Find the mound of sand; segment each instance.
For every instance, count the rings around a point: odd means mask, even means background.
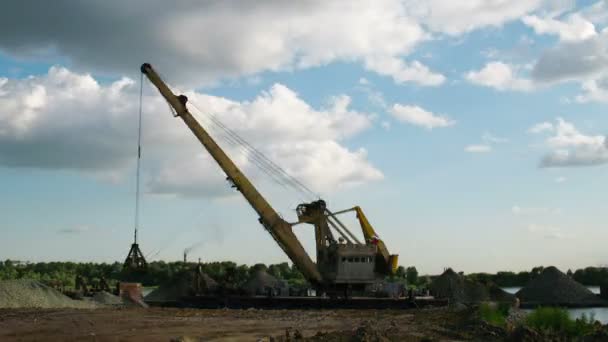
[[[64,295],[58,291],[35,280],[22,279],[12,280],[0,281],[0,308],[94,308],[98,306],[94,303],[74,300]]]
[[[96,293],[92,298],[95,302],[106,305],[124,305],[123,301],[120,297],[104,291],[103,291]]]
[[[257,270],[251,277],[244,285],[243,288],[247,293],[255,295],[265,295],[269,289],[287,289],[287,284],[283,281],[279,280],[273,276],[262,270]]]
[[[583,285],[575,281],[559,270],[555,267],[551,266],[544,269],[541,274],[531,280],[526,286],[515,294],[520,299],[522,303],[530,303],[548,305],[592,305],[602,302],[597,296]]]
[[[433,295],[438,298],[446,298],[452,301],[457,302],[465,302],[465,291],[464,278],[455,272],[449,267],[447,270],[433,281],[430,286],[430,289]]]
[[[506,292],[493,284],[484,284],[466,279],[463,275],[458,274],[449,268],[443,274],[438,277],[431,283],[430,288],[435,297],[440,298],[446,298],[453,302],[464,303],[476,303],[484,301],[511,302],[514,300],[515,296]]]
[[[160,286],[148,294],[144,299],[145,302],[167,302],[180,300],[182,297],[194,295],[198,291],[202,292],[213,291],[217,289],[218,283],[212,278],[203,272],[198,273],[199,275],[189,271],[182,273],[174,278],[173,280]]]
[[[166,302],[177,301],[181,298],[192,294],[192,289],[191,282],[187,279],[182,278],[178,278],[178,279],[161,285],[146,296],[145,295],[144,302]]]

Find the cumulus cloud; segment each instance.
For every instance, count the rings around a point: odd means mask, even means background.
[[[474,153],[487,153],[493,151],[493,145],[506,143],[510,141],[508,139],[496,136],[489,132],[484,132],[481,138],[483,142],[482,144],[473,144],[469,145],[464,148],[465,152]]]
[[[558,117],[557,122],[553,127],[552,135],[546,138],[545,145],[551,150],[541,160],[540,167],[563,167],[600,165],[608,162],[608,149],[606,145],[606,137],[599,135],[586,135],[579,131],[573,124]]]
[[[119,177],[132,167],[136,151],[136,125],[138,85],[127,77],[106,85],[99,84],[91,75],[75,73],[65,68],[52,67],[46,75],[21,79],[7,79],[0,88],[0,165],[10,167],[26,167],[48,169],[69,169],[97,175]],[[342,95],[334,97],[324,108],[316,109],[306,103],[292,90],[280,84],[276,84],[252,100],[241,102],[191,91],[186,93],[196,107],[215,116],[292,174],[317,190],[330,191],[336,188],[383,178],[381,172],[368,163],[364,149],[350,150],[340,143],[371,126],[371,115],[350,110],[350,97]],[[227,192],[223,175],[186,128],[170,115],[167,105],[154,89],[147,88],[144,100],[144,161],[148,191],[166,194],[219,196]],[[208,116],[198,112],[199,119],[224,146],[246,173],[261,177],[261,172],[255,168],[246,152],[230,144],[224,132],[213,126]],[[327,168],[329,164],[340,167]]]
[[[608,103],[608,76],[604,76],[598,79],[594,79],[583,82],[581,86],[582,93],[576,96],[575,100],[580,103],[597,102]]]
[[[501,91],[507,90],[528,91],[533,90],[533,85],[531,80],[523,78],[517,75],[518,67],[498,61],[494,61],[486,64],[481,70],[468,72],[464,77],[471,83],[483,86],[494,88]]]
[[[418,61],[408,62],[404,61],[416,45],[431,37],[408,12],[400,0],[366,1],[315,1],[293,2],[261,1],[246,3],[239,1],[210,1],[175,4],[163,1],[149,1],[82,3],[59,0],[51,3],[13,2],[5,5],[0,15],[0,49],[16,56],[66,56],[75,67],[96,73],[104,72],[116,75],[131,75],[143,61],[150,62],[166,72],[175,83],[199,85],[223,79],[251,75],[265,71],[278,71],[319,66],[338,61],[358,61],[370,70],[392,77],[398,82],[415,82],[425,85],[436,85],[442,82],[443,76],[432,72]]]
[[[599,25],[603,25],[608,23],[608,1],[600,0],[595,3],[581,10],[580,14],[593,23]]]
[[[552,48],[545,51],[536,63],[532,71],[532,76],[535,81],[541,82],[586,81],[599,78],[608,71],[608,29],[604,29],[600,33],[585,40],[570,42],[563,42]]]
[[[465,147],[465,152],[474,153],[487,153],[491,151],[492,151],[492,146],[488,145],[483,145],[479,144],[477,145],[469,145]]]
[[[531,64],[521,65],[510,64],[498,61],[488,63],[481,70],[471,71],[465,75],[466,79],[473,83],[501,90],[529,91],[563,82],[580,82],[583,92],[574,99],[578,102],[606,101],[607,95],[602,80],[608,76],[608,28],[602,26],[608,23],[608,7],[605,3],[599,2],[575,12],[573,10],[575,2],[566,0],[560,4],[556,2],[552,8],[547,3],[524,15],[520,18],[523,23],[532,28],[538,35],[545,34],[558,36],[560,40],[554,47],[544,50],[538,58]]]
[[[3,109],[0,113],[0,163],[5,166],[46,168],[51,169],[112,170],[122,167],[133,155],[134,149],[130,150],[124,143],[132,135],[135,121],[129,122],[129,115],[136,113],[134,105],[136,97],[133,91],[134,81],[127,79],[122,79],[107,86],[102,86],[88,74],[75,74],[64,68],[52,67],[47,75],[19,80],[9,79],[0,86],[0,105]]]
[[[490,144],[497,144],[506,143],[510,141],[506,138],[500,137],[493,134],[489,132],[484,132],[484,134],[482,136],[482,140],[487,143]]]
[[[457,35],[484,27],[499,27],[509,21],[518,19],[524,15],[544,7],[553,8],[559,8],[570,5],[561,1],[531,0],[508,0],[486,1],[456,1],[430,0],[422,2],[414,0],[405,0],[410,12],[433,31],[442,32],[451,35]]]
[[[383,93],[381,91],[377,90],[375,86],[368,80],[364,78],[360,78],[358,84],[355,89],[362,92],[366,94],[368,100],[371,104],[380,108],[386,111],[387,105],[388,106]]]
[[[594,24],[586,19],[580,14],[574,13],[561,20],[549,17],[542,18],[535,15],[526,16],[522,18],[523,23],[532,28],[538,34],[551,34],[559,36],[560,40],[565,41],[578,41],[590,38],[596,35],[596,32]]]
[[[442,115],[437,115],[418,106],[394,104],[390,110],[389,109],[390,114],[398,120],[404,122],[429,129],[453,126],[456,122],[447,117]]]
[[[323,1],[279,2],[271,0],[244,3],[240,1],[209,1],[174,4],[159,0],[147,1],[80,3],[64,0],[58,0],[51,3],[20,1],[7,3],[0,14],[0,50],[15,56],[30,57],[65,57],[76,70],[115,75],[134,75],[136,67],[146,60],[167,72],[175,83],[200,86],[226,79],[253,75],[266,71],[281,71],[320,66],[335,62],[358,62],[369,70],[393,78],[397,83],[410,82],[431,86],[443,84],[445,76],[408,57],[420,43],[435,38],[436,33],[457,36],[480,28],[497,27],[525,16],[540,13],[560,13],[571,6],[570,0],[506,0],[453,2],[441,0],[419,1],[415,0],[341,1],[335,0]],[[603,20],[597,16],[591,20]]]
[[[533,125],[528,131],[529,133],[536,134],[545,132],[549,132],[553,131],[554,127],[552,123],[550,122],[543,122]]]
[[[396,83],[402,83],[412,81],[422,85],[431,86],[441,85],[445,81],[445,77],[443,75],[430,71],[428,67],[417,61],[414,61],[409,65],[397,58],[391,57],[375,58],[369,58],[366,62],[366,67],[370,70],[374,71],[382,75],[391,76]]]

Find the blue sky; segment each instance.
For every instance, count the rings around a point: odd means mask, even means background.
[[[58,2],[51,8],[14,3],[0,15],[0,227],[0,259],[111,261],[124,259],[132,238],[134,202],[139,64],[150,61],[177,92],[186,92],[199,110],[211,113],[324,198],[334,211],[359,204],[402,265],[416,265],[421,272],[436,273],[449,266],[466,272],[528,269],[537,265],[555,265],[563,269],[606,264],[608,253],[602,244],[608,237],[604,219],[608,126],[605,110],[608,97],[608,2],[602,1],[537,0],[533,1],[464,2],[456,7],[441,1],[384,1],[372,2],[314,2],[291,5],[263,1],[251,6],[237,1],[171,7],[160,2],[149,3],[145,14],[136,2],[124,6],[118,2],[74,4]],[[249,264],[287,260],[242,198],[225,184],[222,173],[179,119],[174,119],[152,85],[145,82],[140,243],[151,260],[178,260],[185,247],[196,245],[189,258],[207,261],[228,260]],[[211,127],[212,133],[286,219],[294,221],[298,195],[271,182],[248,159]],[[297,226],[297,234],[312,251],[313,230]],[[196,113],[204,126],[211,124],[206,114]]]

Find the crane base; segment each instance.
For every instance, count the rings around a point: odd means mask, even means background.
[[[156,302],[147,302],[152,306],[190,308],[213,309],[227,308],[234,309],[245,309],[249,308],[264,309],[405,309],[446,306],[448,303],[448,300],[428,298],[419,298],[412,300],[405,298],[396,299],[392,298],[378,298],[356,297],[345,299],[337,299],[313,297],[277,297],[255,296],[228,296],[224,297],[208,296],[191,296],[185,297],[178,301]]]

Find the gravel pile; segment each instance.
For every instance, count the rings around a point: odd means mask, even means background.
[[[216,290],[218,286],[217,282],[209,276],[203,272],[198,273],[198,275],[190,271],[185,271],[180,274],[175,276],[173,280],[167,283],[162,284],[143,298],[145,302],[166,302],[177,301],[186,296],[191,296],[197,294],[197,290],[200,292],[211,292]]]
[[[446,298],[452,301],[461,303],[466,302],[465,299],[464,278],[455,272],[449,267],[447,270],[433,281],[430,286],[430,289],[433,295],[438,298]]]
[[[490,298],[492,301],[501,302],[507,302],[512,303],[516,300],[516,296],[504,290],[498,286],[494,284],[491,284],[487,286],[489,292]]]
[[[248,294],[253,295],[266,295],[268,290],[271,289],[276,292],[276,290],[281,290],[286,291],[287,285],[285,282],[278,279],[273,276],[262,270],[256,271],[244,285],[243,288]]]
[[[24,279],[12,280],[0,281],[0,308],[90,308],[94,308],[98,306],[94,303],[74,300],[64,295],[58,291],[41,283],[34,280]]]
[[[181,277],[173,281],[163,284],[143,298],[145,302],[166,302],[177,301],[181,298],[192,294],[192,287],[190,279],[181,278]]]
[[[95,302],[106,305],[124,305],[123,301],[120,297],[104,291],[103,291],[96,293],[92,298]]]
[[[555,267],[551,266],[544,269],[541,274],[531,280],[526,286],[515,294],[520,299],[522,303],[549,305],[593,305],[602,302],[594,293],[581,284],[575,281],[559,270]]]
[[[509,302],[513,302],[515,296],[506,292],[495,285],[489,283],[488,285],[466,279],[464,276],[458,274],[451,269],[447,269],[444,273],[435,279],[430,286],[431,291],[436,298],[446,298],[455,303],[476,303],[484,301]]]

